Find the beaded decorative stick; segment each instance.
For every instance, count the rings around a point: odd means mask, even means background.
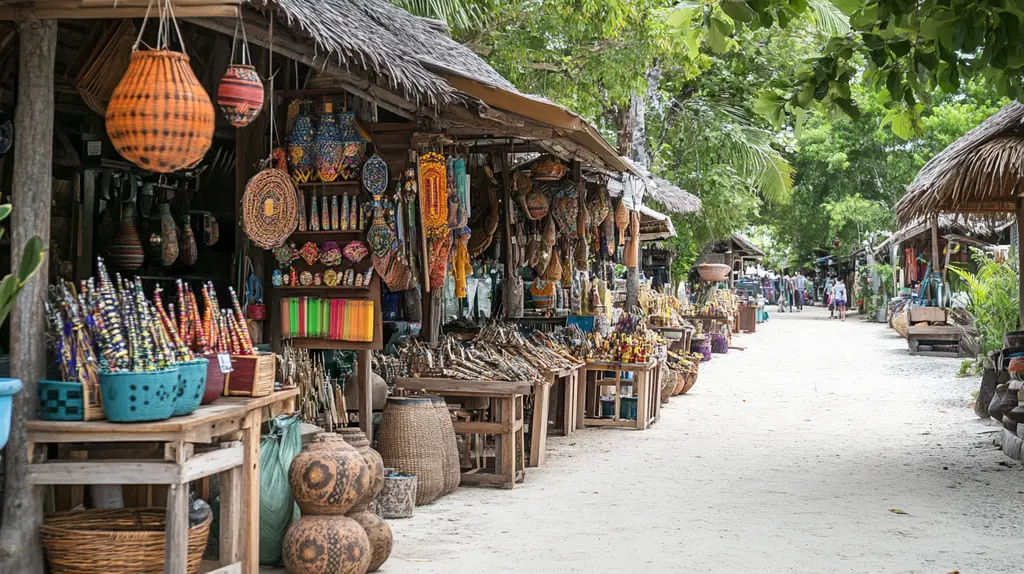
[[[229,287],[233,307],[235,316],[240,332],[240,342],[242,345],[242,354],[255,354],[255,349],[248,332],[248,328],[244,328],[246,324],[243,312],[235,291],[233,287]]]

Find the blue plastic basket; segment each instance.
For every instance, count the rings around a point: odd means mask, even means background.
[[[192,414],[199,406],[205,393],[208,365],[209,361],[203,357],[192,361],[178,364],[178,380],[172,416],[182,416]]]
[[[19,379],[7,378],[0,378],[0,449],[5,446],[9,437],[12,412],[12,401],[13,395],[20,391],[22,387],[22,383]]]
[[[178,368],[171,368],[160,371],[146,372],[100,372],[100,387],[104,412],[110,422],[133,422],[156,421],[168,419],[173,413],[178,381]]]
[[[85,405],[82,384],[76,381],[68,382],[62,381],[42,380],[37,382],[37,388],[39,399],[39,416],[41,420],[56,421],[84,421]]]

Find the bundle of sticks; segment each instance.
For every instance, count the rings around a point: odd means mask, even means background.
[[[298,348],[286,343],[282,350],[282,373],[286,384],[298,386],[299,390],[299,410],[301,420],[307,423],[321,425],[327,430],[333,432],[336,428],[348,425],[344,396],[340,388],[328,375],[322,353],[303,348]]]
[[[483,328],[475,339],[476,343],[493,343],[507,352],[520,357],[539,371],[543,372],[558,371],[572,367],[577,361],[550,338],[542,335],[538,338],[539,333],[528,339],[519,332],[515,325],[506,323],[492,322]]]
[[[467,345],[449,335],[434,349],[416,341],[404,350],[411,373],[423,377],[451,378],[465,380],[526,381],[542,381],[539,370],[523,357],[505,350],[502,346],[484,341],[473,341]]]

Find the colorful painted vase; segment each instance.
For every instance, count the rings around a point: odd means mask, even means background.
[[[339,167],[339,177],[343,180],[353,180],[359,177],[361,167],[365,154],[366,140],[360,135],[356,121],[356,116],[354,112],[338,112],[337,117],[337,123],[339,131],[339,137],[342,144]]]
[[[343,144],[337,118],[332,112],[332,107],[329,103],[325,105],[324,114],[320,116],[315,139],[315,164],[320,180],[326,182],[334,182],[339,176],[341,165]],[[325,228],[330,229],[328,224]]]
[[[253,65],[229,65],[217,89],[217,102],[223,115],[234,126],[238,128],[245,127],[257,117],[261,110],[264,102],[264,88],[261,80]]]
[[[183,226],[183,231],[181,235],[179,260],[183,265],[191,267],[195,264],[198,258],[198,253],[196,240],[191,225],[189,215],[185,215]]]
[[[123,205],[121,221],[116,238],[109,248],[108,262],[116,269],[128,271],[140,268],[144,261],[145,255],[134,219],[135,211],[135,205],[129,202]]]
[[[293,180],[298,183],[305,183],[310,181],[314,173],[314,160],[316,153],[314,138],[315,134],[311,118],[307,113],[306,105],[301,107],[300,113],[293,122],[292,129],[288,139],[288,164]]]

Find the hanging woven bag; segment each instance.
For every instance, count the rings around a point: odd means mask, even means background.
[[[128,69],[113,92],[106,113],[106,130],[113,146],[122,156],[144,169],[161,173],[173,172],[198,163],[210,148],[214,132],[215,114],[210,98],[192,71],[186,53],[169,50],[170,29],[178,30],[169,3],[162,16],[171,22],[161,22],[161,28],[166,31],[156,49],[138,50],[145,27],[145,20],[135,44]],[[179,30],[178,38],[184,50]]]
[[[232,44],[231,64],[227,68],[218,86],[217,93],[217,104],[225,118],[236,128],[245,127],[259,115],[264,103],[264,87],[259,76],[251,62],[244,26],[241,26],[241,11],[239,16]],[[235,51],[239,27],[242,32],[242,46],[239,63],[235,64]]]
[[[614,219],[615,225],[618,231],[618,245],[624,245],[625,241],[625,229],[629,226],[630,220],[629,210],[627,209],[623,198],[621,198],[616,209]]]

